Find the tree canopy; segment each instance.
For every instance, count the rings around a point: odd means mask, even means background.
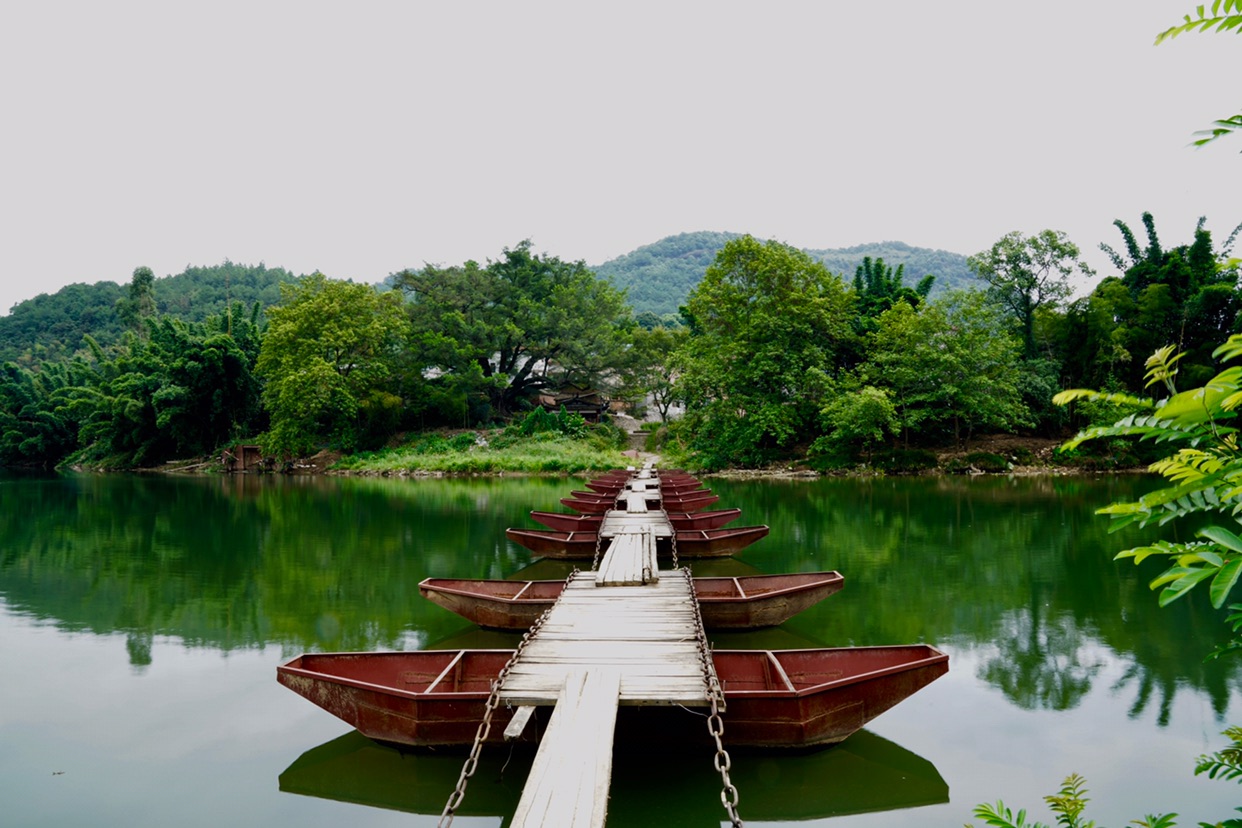
[[[727,243],[687,301],[690,333],[678,356],[681,394],[687,403],[686,425],[691,435],[691,447],[708,467],[757,464],[771,457],[774,451],[813,437],[821,406],[834,383],[836,357],[850,341],[851,297],[841,279],[803,252],[776,241],[761,242],[748,235]]]
[[[409,337],[409,324],[398,292],[382,292],[371,286],[329,279],[319,272],[282,288],[282,305],[268,309],[269,322],[255,368],[265,382],[263,400],[272,421],[265,445],[270,452],[290,454],[308,451],[323,442],[352,448],[366,443],[372,422],[391,418],[400,408],[402,399],[391,392],[389,384],[400,353]]]
[[[482,266],[472,260],[456,267],[428,266],[418,271],[404,271],[394,276],[394,285],[407,294],[409,315],[416,332],[420,360],[486,403],[475,419],[506,416],[527,406],[539,390],[566,383],[593,386],[621,363],[626,331],[633,323],[623,294],[579,262],[565,262],[555,256],[533,253],[529,239],[504,250],[502,258]]]
[[[1094,273],[1081,261],[1079,250],[1061,231],[1043,230],[1029,238],[1016,231],[1006,234],[989,249],[969,258],[969,266],[989,285],[989,293],[1014,316],[1019,326],[1026,356],[1034,357],[1036,353],[1034,327],[1037,312],[1043,307],[1056,307],[1072,295],[1073,287],[1068,278],[1077,270],[1088,276]]]

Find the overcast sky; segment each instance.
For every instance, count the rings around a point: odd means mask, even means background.
[[[672,234],[700,230],[747,232],[802,247],[829,248],[891,239],[971,255],[1008,231],[1064,230],[1107,273],[1099,242],[1120,246],[1115,217],[1140,229],[1140,214],[1151,210],[1166,245],[1188,242],[1201,214],[1220,240],[1242,220],[1242,137],[1194,150],[1191,133],[1238,110],[1239,35],[1192,34],[1156,48],[1153,37],[1195,7],[1193,0],[1007,2],[1003,0],[755,2],[243,2],[92,2],[0,4],[0,309],[72,282],[128,281],[135,266],[150,266],[159,277],[226,260],[372,282],[402,268],[494,258],[526,237],[541,251],[595,265]]]

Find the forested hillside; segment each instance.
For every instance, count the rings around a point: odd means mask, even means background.
[[[832,272],[839,273],[850,279],[865,257],[883,260],[885,264],[895,267],[903,265],[905,283],[912,286],[928,274],[936,276],[930,296],[934,298],[950,290],[963,289],[983,289],[987,287],[969,269],[966,256],[942,250],[914,247],[898,241],[885,241],[838,249],[807,249],[807,253],[819,260]]]
[[[726,242],[741,237],[738,233],[694,232],[671,236],[594,267],[596,273],[611,280],[617,287],[625,289],[635,313],[650,312],[662,317],[676,314],[690,292],[701,280],[706,270]],[[925,275],[932,274],[937,277],[932,290],[933,297],[951,289],[982,286],[968,269],[964,255],[938,250],[912,247],[904,243],[892,241],[859,245],[842,249],[809,249],[805,251],[813,258],[823,262],[830,271],[843,275],[848,282],[865,258],[883,259],[886,265],[903,266],[906,283],[912,286]]]
[[[94,284],[71,284],[52,294],[43,294],[15,305],[9,315],[0,317],[0,363],[8,361],[28,362],[64,358],[85,347],[82,336],[89,334],[105,347],[118,341],[125,327],[117,310],[117,302],[125,297],[126,289],[116,282],[101,281]],[[209,316],[224,312],[228,301],[240,302],[248,309],[257,301],[265,308],[279,302],[279,283],[293,280],[293,275],[284,269],[226,263],[209,267],[189,267],[182,273],[154,280],[153,291],[156,312],[192,322],[204,322]]]

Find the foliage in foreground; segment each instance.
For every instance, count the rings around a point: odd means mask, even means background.
[[[1148,361],[1148,384],[1164,387],[1173,395],[1158,402],[1133,396],[1085,390],[1064,391],[1054,399],[1062,405],[1081,399],[1113,401],[1133,406],[1140,411],[1109,425],[1083,430],[1065,445],[1071,449],[1092,438],[1132,437],[1172,445],[1177,451],[1151,465],[1150,470],[1163,476],[1170,484],[1133,502],[1112,504],[1099,511],[1112,517],[1116,529],[1133,523],[1144,528],[1198,513],[1229,519],[1197,530],[1198,540],[1178,543],[1163,541],[1119,552],[1117,558],[1130,558],[1137,564],[1155,555],[1167,558],[1170,566],[1150,584],[1153,590],[1160,589],[1159,602],[1162,607],[1207,581],[1213,606],[1222,607],[1242,572],[1242,540],[1238,518],[1242,511],[1242,454],[1239,450],[1236,410],[1242,402],[1242,365],[1227,368],[1201,387],[1176,394],[1175,379],[1179,357],[1170,346],[1157,351]],[[1214,357],[1227,361],[1242,356],[1242,335],[1235,335],[1213,352]]]
[[[1114,529],[1131,524],[1146,527],[1194,514],[1212,516],[1229,526],[1211,525],[1198,530],[1198,540],[1178,543],[1163,541],[1117,553],[1116,559],[1130,558],[1139,563],[1152,556],[1168,557],[1170,565],[1151,584],[1162,607],[1183,596],[1202,583],[1208,583],[1209,597],[1216,608],[1223,606],[1242,572],[1242,540],[1237,533],[1242,506],[1242,453],[1239,449],[1236,410],[1242,403],[1242,365],[1226,368],[1201,387],[1178,393],[1174,382],[1182,355],[1167,345],[1147,360],[1147,385],[1171,394],[1162,401],[1082,389],[1063,392],[1054,399],[1061,405],[1080,400],[1114,403],[1139,409],[1109,426],[1099,426],[1083,430],[1065,445],[1071,449],[1090,439],[1128,437],[1168,444],[1175,452],[1150,466],[1170,484],[1131,503],[1113,503],[1097,512],[1112,517]],[[1223,734],[1232,741],[1225,749],[1198,758],[1194,774],[1226,781],[1242,782],[1242,728],[1231,727]],[[1082,819],[1086,801],[1085,780],[1075,773],[1066,779],[1058,794],[1044,798],[1063,828],[1095,828],[1095,822]],[[1026,821],[1026,812],[1020,809],[1016,815],[1000,801],[975,807],[974,816],[993,828],[1049,828],[1044,823]],[[1212,356],[1226,362],[1242,356],[1242,335],[1233,335]],[[1129,824],[1150,828],[1172,828],[1176,814],[1150,815]],[[1237,634],[1242,625],[1242,606],[1234,604],[1229,619],[1236,636],[1224,651],[1242,648]],[[1242,828],[1242,818],[1215,823],[1198,823],[1201,828]]]
[[[1082,819],[1082,814],[1088,801],[1086,794],[1085,779],[1077,774],[1072,774],[1065,779],[1057,793],[1044,798],[1052,812],[1057,815],[1056,825],[1062,828],[1095,828],[1096,822]],[[1015,814],[999,800],[995,805],[983,804],[976,807],[973,813],[975,818],[983,820],[985,825],[995,828],[1050,828],[1047,824],[1036,821],[1027,822],[1025,810],[1020,810]],[[1144,819],[1133,821],[1129,824],[1153,828],[1170,828],[1175,825],[1173,818],[1176,813],[1156,816],[1148,815]]]
[[[1056,794],[1045,796],[1044,800],[1055,815],[1057,828],[1104,828],[1092,820],[1086,820],[1083,815],[1087,802],[1086,780],[1078,774],[1070,774]],[[1237,780],[1242,773],[1238,763],[1242,750],[1242,729],[1231,728],[1224,733],[1233,740],[1231,745],[1212,755],[1199,757],[1195,772],[1196,776],[1207,772],[1209,778]],[[973,816],[992,828],[1051,828],[1048,824],[1037,821],[1028,821],[1025,809],[1015,813],[1000,800],[995,805],[983,803],[974,809]],[[1126,824],[1145,828],[1172,828],[1177,825],[1175,821],[1176,813],[1147,815]],[[1242,819],[1232,818],[1216,823],[1198,822],[1199,828],[1242,828]]]
[[[1184,23],[1169,28],[1157,36],[1156,44],[1172,39],[1183,33],[1199,31],[1230,32],[1237,33],[1242,32],[1242,0],[1214,0],[1210,8],[1210,12],[1205,10],[1205,5],[1197,5],[1195,18],[1188,14],[1184,16]],[[1235,114],[1215,121],[1210,129],[1197,132],[1201,137],[1194,141],[1196,146],[1202,146],[1224,136],[1232,134],[1242,128],[1242,114]]]

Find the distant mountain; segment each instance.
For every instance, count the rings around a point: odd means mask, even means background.
[[[840,273],[849,282],[864,258],[879,259],[892,266],[904,265],[904,282],[912,287],[925,275],[934,275],[936,279],[932,291],[932,296],[954,289],[981,289],[986,286],[968,268],[965,255],[936,249],[919,248],[897,241],[886,241],[839,249],[807,249],[807,253],[823,262],[830,271]]]
[[[676,313],[726,242],[743,234],[721,232],[694,232],[671,236],[594,267],[596,273],[611,280],[617,287],[626,289],[630,303],[637,314],[648,310],[660,316]],[[889,241],[861,245],[843,249],[806,249],[807,254],[821,261],[832,271],[840,274],[849,282],[865,257],[881,258],[891,266],[904,265],[905,282],[912,287],[926,274],[936,275],[932,296],[949,289],[980,287],[979,281],[968,269],[964,255],[938,250],[913,247],[901,242]]]
[[[89,334],[105,346],[119,341],[124,330],[115,310],[116,301],[126,295],[129,286],[107,281],[71,284],[52,294],[43,294],[15,305],[7,316],[0,317],[0,362],[23,359],[37,361],[67,357],[84,347],[83,335]],[[228,301],[241,302],[248,310],[256,301],[266,308],[279,302],[279,283],[296,278],[283,268],[241,265],[227,262],[209,267],[189,267],[181,274],[155,279],[153,291],[158,312],[197,322],[224,311]]]

